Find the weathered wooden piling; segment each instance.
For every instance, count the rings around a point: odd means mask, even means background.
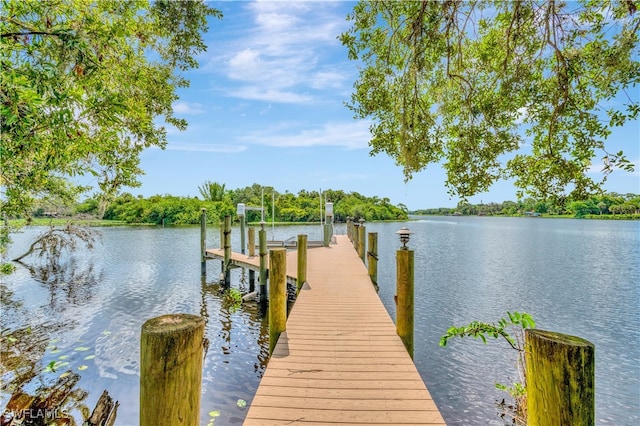
[[[204,319],[198,316],[185,314],[169,314],[147,320],[142,326],[140,360],[140,426],[154,426],[165,424],[196,426],[200,424],[200,403],[203,359]]]
[[[377,288],[377,263],[378,259],[377,246],[378,236],[377,232],[369,232],[368,235],[368,246],[367,257],[368,273],[374,286]]]
[[[201,253],[201,274],[206,276],[206,208],[201,208],[200,223],[200,229],[201,233],[200,237]]]
[[[560,425],[595,425],[595,348],[592,343],[582,338],[538,329],[525,329],[526,350],[525,354],[527,399],[527,424],[533,426]]]
[[[358,243],[359,231],[358,231],[360,224],[354,221],[352,224],[352,242],[356,251],[357,252],[358,252],[359,242]]]
[[[262,221],[261,225],[261,229],[259,231],[259,265],[260,263],[259,270],[260,294],[259,298],[261,303],[266,303],[267,299],[267,246],[266,231],[264,228],[264,224]]]
[[[230,287],[230,281],[231,251],[231,215],[226,215],[224,219],[224,268],[223,272],[224,276],[224,285],[226,288]]]
[[[307,241],[308,239],[306,234],[299,234],[297,241],[297,276],[296,280],[297,286],[297,292],[299,292],[303,285],[307,280]]]
[[[255,257],[255,227],[249,227],[248,232],[248,257]],[[249,292],[252,293],[255,291],[255,271],[251,269],[249,271]]]
[[[281,333],[285,331],[286,327],[287,305],[286,257],[286,248],[279,247],[269,250],[269,352],[271,355]]]
[[[359,255],[363,262],[365,261],[366,251],[366,228],[364,224],[364,219],[360,219],[360,225],[358,229],[358,247],[357,245],[358,250],[357,250]]]
[[[414,346],[414,256],[413,250],[409,250],[406,245],[409,239],[409,230],[403,227],[398,233],[403,243],[403,247],[396,251],[397,284],[396,295],[396,329],[410,356],[413,358]]]

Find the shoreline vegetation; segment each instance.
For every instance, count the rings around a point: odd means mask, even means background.
[[[46,202],[38,203],[29,218],[9,218],[12,225],[62,226],[71,222],[77,225],[97,227],[102,226],[170,226],[199,224],[201,208],[207,209],[207,223],[216,225],[228,214],[236,219],[236,205],[240,203],[254,207],[246,212],[246,221],[253,226],[259,226],[262,220],[267,224],[287,225],[311,225],[320,223],[326,201],[333,203],[334,222],[343,224],[348,218],[370,222],[411,220],[411,216],[489,216],[551,218],[576,218],[614,220],[640,220],[640,195],[609,193],[593,196],[586,200],[565,201],[563,205],[549,201],[538,201],[531,198],[519,201],[505,201],[501,203],[473,204],[461,201],[456,207],[446,207],[410,210],[402,204],[393,205],[388,198],[367,197],[355,192],[347,193],[341,190],[314,191],[301,191],[297,194],[275,192],[273,188],[256,185],[236,190],[225,190],[223,185],[215,184],[218,190],[213,194],[201,190],[202,197],[181,197],[169,195],[157,195],[147,198],[126,193],[115,198],[101,213],[100,198],[96,196],[71,205]]]

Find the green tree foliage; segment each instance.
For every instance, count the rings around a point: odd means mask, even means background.
[[[223,201],[226,193],[225,188],[225,184],[220,184],[216,182],[206,181],[204,184],[198,187],[199,192],[203,199],[211,201]]]
[[[0,37],[2,44],[0,92],[1,124],[0,183],[5,191],[1,208],[9,215],[28,215],[35,200],[44,198],[73,199],[82,188],[73,185],[69,178],[78,175],[93,175],[103,193],[99,210],[103,211],[122,186],[138,186],[139,154],[149,146],[165,147],[166,142],[166,124],[184,130],[187,122],[174,116],[172,105],[177,99],[176,90],[190,85],[181,72],[197,66],[196,55],[206,49],[201,34],[207,30],[207,16],[222,17],[220,12],[201,1],[141,0],[1,0]]]
[[[407,179],[432,163],[443,162],[450,193],[465,197],[486,191],[495,180],[512,177],[522,196],[525,192],[538,199],[553,199],[557,203],[569,195],[580,200],[600,186],[586,173],[596,155],[602,154],[605,177],[615,168],[634,169],[622,152],[608,153],[604,143],[612,128],[638,118],[640,107],[637,97],[627,92],[640,81],[638,54],[640,2],[619,0],[562,2],[553,0],[491,1],[360,1],[348,17],[353,26],[340,36],[352,59],[363,63],[349,106],[358,118],[372,118],[372,154],[385,153],[402,165]],[[609,101],[622,93],[626,104],[618,108]]]

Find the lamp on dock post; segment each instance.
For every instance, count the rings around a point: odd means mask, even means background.
[[[414,251],[406,247],[412,233],[407,227],[403,227],[395,233],[399,235],[402,246],[396,253],[397,280],[396,301],[396,326],[397,332],[404,344],[410,356],[413,358],[414,316]]]

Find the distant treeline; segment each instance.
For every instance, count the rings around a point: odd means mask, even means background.
[[[410,213],[418,215],[529,215],[566,215],[576,217],[593,217],[612,216],[618,218],[640,219],[640,195],[631,193],[625,194],[607,193],[602,195],[595,195],[585,200],[568,201],[562,204],[556,202],[535,200],[530,198],[520,201],[506,201],[501,203],[473,204],[461,201],[456,208],[437,208],[416,210]]]
[[[287,192],[279,193],[271,187],[264,187],[257,184],[242,189],[226,190],[224,186],[216,183],[207,182],[199,188],[201,197],[183,197],[168,195],[157,195],[146,198],[125,193],[112,200],[104,210],[104,214],[100,215],[101,198],[97,197],[90,198],[71,208],[52,210],[40,207],[33,216],[80,216],[122,221],[131,224],[141,223],[164,224],[199,224],[201,208],[207,208],[207,219],[209,223],[218,223],[226,215],[230,215],[236,220],[237,205],[241,203],[251,207],[260,207],[264,204],[264,221],[269,222],[319,222],[321,218],[321,200],[319,191],[301,191],[296,194]],[[332,202],[335,222],[344,222],[349,217],[368,221],[381,220],[408,220],[408,210],[404,205],[394,206],[388,198],[367,197],[355,192],[346,193],[340,190],[327,190],[322,192],[322,215],[324,215],[325,202]],[[247,222],[261,222],[263,213],[259,210],[246,210],[246,218]]]

